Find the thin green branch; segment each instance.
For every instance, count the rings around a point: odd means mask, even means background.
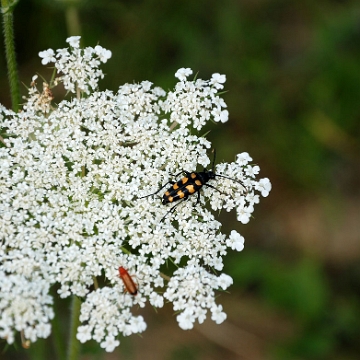
[[[16,60],[14,39],[13,20],[13,11],[18,0],[1,0],[1,10],[3,18],[3,28],[5,48],[6,60],[7,61],[8,77],[10,88],[12,105],[12,109],[16,112],[18,111],[20,103],[20,93],[19,80]]]
[[[79,321],[80,314],[81,302],[79,298],[73,295],[71,309],[70,329],[70,333],[68,346],[68,350],[67,359],[70,360],[77,360],[79,359],[80,351],[80,343],[77,339],[76,337],[77,329],[78,328],[80,324],[80,319]]]
[[[55,351],[55,358],[58,360],[66,360],[66,349],[65,342],[63,336],[61,327],[61,323],[62,321],[61,316],[58,316],[59,307],[60,303],[59,305],[55,300],[54,307],[54,311],[56,315],[55,316],[52,320],[52,338],[53,344]],[[52,294],[54,291],[53,289]]]

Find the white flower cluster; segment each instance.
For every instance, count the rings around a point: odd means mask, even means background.
[[[0,309],[1,316],[0,321],[0,337],[6,339],[8,343],[14,342],[14,330],[23,331],[25,338],[34,341],[38,338],[45,338],[50,335],[51,329],[49,322],[54,316],[53,310],[51,306],[53,302],[51,297],[48,295],[50,284],[44,277],[36,273],[26,275],[26,270],[21,273],[17,272],[7,274],[2,270],[0,270],[0,280],[1,278],[0,290],[1,294]],[[13,254],[8,258],[12,258]]]
[[[94,48],[88,47],[84,49],[80,49],[80,36],[74,36],[67,39],[67,41],[70,45],[70,49],[66,48],[57,50],[55,55],[54,49],[50,49],[40,52],[39,55],[42,59],[42,64],[55,63],[55,66],[58,72],[63,74],[61,78],[62,81],[66,90],[75,93],[76,89],[89,94],[91,89],[96,89],[99,79],[104,77],[103,72],[98,68],[101,62],[106,63],[111,56],[111,51],[105,49],[98,45]]]
[[[167,94],[165,101],[161,104],[162,108],[166,113],[170,113],[170,120],[180,124],[180,127],[185,127],[192,125],[195,129],[199,130],[205,125],[207,121],[211,119],[217,122],[226,122],[228,119],[228,111],[223,109],[227,106],[224,100],[218,96],[218,90],[223,88],[222,84],[226,82],[226,77],[217,73],[213,75],[211,81],[206,81],[199,79],[195,81],[186,81],[187,77],[192,74],[192,70],[188,68],[182,68],[177,71],[175,75],[180,81],[176,84],[175,91]]]
[[[134,305],[142,307],[148,302],[155,307],[163,307],[164,299],[173,302],[180,328],[190,329],[196,319],[202,323],[209,309],[215,322],[220,323],[227,317],[215,301],[215,291],[227,289],[233,281],[227,274],[215,275],[210,270],[222,271],[223,257],[229,249],[242,251],[244,238],[234,230],[229,236],[221,233],[219,224],[211,210],[236,210],[239,221],[247,224],[260,195],[267,196],[272,186],[268,179],[256,179],[260,167],[250,165],[251,157],[246,153],[239,154],[235,162],[219,164],[212,170],[217,174],[233,179],[218,177],[208,182],[220,191],[204,186],[199,205],[195,194],[179,204],[174,211],[168,212],[174,204],[162,205],[158,195],[141,198],[157,191],[165,183],[178,180],[171,176],[184,170],[195,171],[198,166],[208,167],[211,161],[207,154],[211,145],[204,137],[193,135],[189,125],[199,129],[209,120],[226,121],[225,102],[218,96],[218,90],[223,88],[224,76],[215,73],[210,81],[187,81],[191,69],[180,69],[176,75],[179,79],[174,92],[167,92],[147,82],[122,85],[116,93],[109,91],[92,91],[102,74],[98,67],[99,61],[93,58],[94,53],[103,61],[110,57],[110,52],[99,47],[79,49],[79,37],[68,38],[71,48],[40,54],[45,64],[52,60],[63,75],[62,80],[66,88],[79,94],[75,99],[58,101],[56,106],[39,107],[33,86],[23,110],[17,114],[0,106],[0,127],[7,130],[6,146],[0,147],[0,336],[13,343],[15,331],[21,331],[32,341],[50,334],[49,320],[53,317],[49,288],[57,284],[60,297],[77,296],[83,299],[77,338],[83,342],[94,338],[109,352],[119,345],[119,333],[125,336],[144,331],[146,327],[143,317],[132,316],[131,309]],[[137,295],[125,292],[126,284],[119,277],[119,266],[127,270],[137,287]],[[96,277],[105,279],[101,286],[92,290]],[[169,260],[178,268],[173,272],[167,266]]]
[[[181,311],[177,318],[179,325],[182,329],[189,329],[193,328],[193,324],[197,319],[200,324],[206,319],[207,309],[210,309],[214,321],[219,324],[226,319],[226,315],[222,310],[222,306],[215,303],[215,296],[214,289],[226,289],[233,283],[232,278],[226,274],[222,274],[218,277],[205,270],[196,259],[192,259],[188,263],[186,267],[177,269],[174,273],[168,284],[164,297],[168,300],[173,303],[175,311]]]

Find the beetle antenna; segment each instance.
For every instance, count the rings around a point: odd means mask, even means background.
[[[216,151],[215,147],[213,151],[214,153],[214,154],[212,166],[212,172],[215,172],[215,163],[216,155]]]
[[[247,193],[247,189],[243,182],[237,180],[223,175],[215,174],[215,177],[220,177],[228,179],[238,183],[246,190]]]

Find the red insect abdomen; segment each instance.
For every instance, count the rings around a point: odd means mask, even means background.
[[[119,269],[119,276],[122,280],[126,289],[126,291],[130,293],[132,295],[136,295],[138,291],[137,286],[133,280],[132,278],[124,267],[120,266]]]

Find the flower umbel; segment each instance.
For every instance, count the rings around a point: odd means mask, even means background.
[[[51,49],[40,53],[44,65],[53,62],[61,77],[56,79],[69,91],[77,93],[78,97],[68,100],[58,100],[56,106],[52,104],[51,84],[44,83],[42,92],[37,91],[34,77],[23,111],[17,113],[0,106],[0,127],[7,130],[6,146],[0,148],[0,230],[1,238],[0,261],[0,336],[12,344],[16,331],[21,331],[31,341],[50,335],[50,320],[54,317],[49,289],[58,283],[60,297],[80,296],[83,300],[77,337],[82,343],[93,338],[108,352],[120,344],[119,334],[126,336],[144,331],[147,325],[141,316],[134,316],[130,310],[136,305],[142,307],[148,302],[155,307],[162,307],[165,299],[172,302],[180,328],[191,329],[196,320],[203,322],[210,310],[213,321],[220,323],[227,318],[221,306],[215,303],[216,290],[226,290],[233,282],[227,274],[216,275],[213,270],[222,271],[223,257],[229,249],[239,251],[243,250],[244,238],[234,230],[229,236],[221,233],[221,225],[212,213],[218,209],[235,210],[239,221],[248,222],[260,195],[267,196],[272,187],[268,179],[256,179],[260,168],[251,164],[251,157],[246,153],[239,154],[235,162],[216,164],[215,173],[234,179],[218,178],[211,183],[220,191],[204,187],[198,205],[196,196],[191,196],[160,222],[173,204],[162,205],[157,197],[139,198],[156,191],[166,182],[179,180],[170,175],[185,170],[196,171],[197,166],[209,167],[208,151],[212,145],[204,138],[192,134],[191,127],[199,130],[210,120],[223,122],[228,120],[227,106],[218,93],[226,80],[224,75],[216,74],[209,80],[187,80],[193,71],[181,68],[176,74],[179,80],[174,91],[167,92],[147,81],[119,86],[118,92],[96,91],[98,81],[103,75],[98,66],[110,58],[111,52],[99,46],[80,49],[80,36],[67,39],[70,47],[55,51]],[[136,283],[137,295],[126,292],[117,271],[122,266]],[[105,278],[105,284],[92,290],[95,277]],[[166,265],[169,259],[178,267],[172,274]]]

